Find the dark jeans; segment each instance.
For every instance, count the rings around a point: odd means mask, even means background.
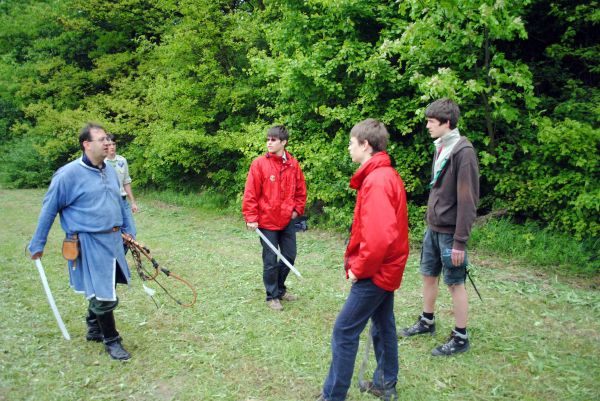
[[[344,401],[350,385],[359,344],[359,338],[369,319],[373,321],[373,342],[377,364],[373,379],[375,386],[382,388],[390,388],[396,386],[398,371],[398,354],[395,319],[393,311],[394,293],[380,289],[368,279],[359,281],[353,284],[348,298],[336,320],[333,331],[331,343],[332,351],[332,360],[329,372],[323,387],[323,396],[330,401]]]
[[[290,270],[264,242],[261,237],[263,268],[263,280],[266,292],[266,300],[279,299],[285,294],[286,290],[285,282]],[[293,221],[291,221],[285,229],[278,231],[264,229],[260,229],[265,236],[274,246],[278,248],[282,255],[293,265],[296,257],[296,233]]]

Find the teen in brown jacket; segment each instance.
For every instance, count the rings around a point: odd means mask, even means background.
[[[420,271],[423,277],[423,312],[413,326],[402,330],[401,335],[407,337],[420,334],[435,334],[435,324],[434,309],[438,291],[438,278],[443,270],[444,282],[448,287],[452,297],[455,327],[446,343],[435,348],[432,352],[433,356],[448,355],[467,351],[470,346],[467,331],[468,300],[465,285],[467,260],[466,246],[475,217],[479,198],[479,169],[475,150],[466,137],[461,136],[456,127],[460,113],[456,103],[448,99],[439,99],[428,106],[426,110],[427,126],[436,148],[433,162],[426,220],[428,225],[423,244],[420,266]]]
[[[429,228],[434,231],[453,235],[453,249],[464,250],[469,237],[472,225],[476,217],[476,208],[479,198],[479,172],[477,158],[473,146],[466,137],[460,136],[453,148],[444,167],[430,191],[426,219]],[[432,168],[432,177],[435,177],[435,159]]]

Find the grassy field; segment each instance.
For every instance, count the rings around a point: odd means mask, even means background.
[[[157,291],[158,310],[144,292],[136,274],[130,288],[119,287],[120,305],[116,312],[118,327],[133,358],[127,363],[112,362],[99,344],[84,341],[86,300],[69,289],[65,262],[59,253],[63,234],[56,220],[43,259],[48,279],[72,340],[63,340],[48,305],[35,267],[23,251],[34,229],[43,194],[40,190],[0,191],[2,224],[0,235],[0,340],[0,400],[167,400],[312,401],[318,394],[330,362],[329,344],[332,326],[350,288],[340,268],[345,239],[335,233],[313,230],[298,235],[298,267],[305,279],[289,275],[289,289],[302,297],[298,302],[285,304],[283,313],[272,312],[265,307],[261,274],[260,246],[256,234],[245,230],[240,216],[164,203],[148,195],[139,199],[142,211],[136,215],[138,239],[147,245],[161,264],[193,282],[199,294],[195,307],[183,309]],[[471,255],[476,281],[485,301],[479,301],[469,285],[471,297],[470,330],[472,351],[450,359],[429,357],[430,350],[443,341],[453,326],[450,296],[442,289],[438,305],[438,334],[433,338],[399,339],[400,375],[397,388],[402,400],[600,400],[600,298],[598,278],[568,279],[474,251]],[[400,291],[396,293],[396,316],[398,328],[412,324],[422,307],[416,248],[411,255]],[[355,376],[348,400],[375,400],[372,396],[358,392]],[[184,299],[188,294],[168,278],[161,282]],[[375,368],[372,356],[368,368]]]

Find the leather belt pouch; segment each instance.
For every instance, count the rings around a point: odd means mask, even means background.
[[[75,261],[79,254],[79,241],[76,235],[72,238],[65,238],[63,242],[62,251],[63,256],[66,260]]]

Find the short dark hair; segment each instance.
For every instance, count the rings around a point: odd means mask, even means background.
[[[457,125],[460,115],[460,111],[458,105],[452,100],[447,98],[443,98],[435,101],[428,105],[425,111],[426,118],[433,118],[437,120],[442,124],[444,124],[449,121],[449,129],[455,129]]]
[[[289,134],[285,126],[281,125],[277,125],[270,128],[267,133],[267,138],[272,137],[276,138],[282,141],[288,141],[289,135]]]
[[[389,137],[389,134],[384,124],[376,119],[369,118],[360,122],[353,127],[350,133],[351,136],[356,138],[359,143],[364,143],[365,139],[373,149],[373,153],[386,150]]]
[[[91,130],[95,129],[99,129],[105,131],[104,127],[96,123],[86,123],[86,125],[80,130],[79,139],[80,146],[81,150],[84,150],[83,143],[85,141],[89,141],[92,139],[91,136]]]
[[[107,137],[109,138],[111,142],[115,142],[116,143],[115,137],[114,134],[110,133],[107,133]]]

